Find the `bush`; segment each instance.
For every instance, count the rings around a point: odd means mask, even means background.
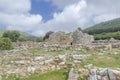
[[[22,37],[21,36],[18,40],[18,41],[23,42],[28,41],[26,38]]]
[[[53,33],[55,32],[51,31],[48,31],[50,32],[47,32],[43,38],[44,41],[49,38],[49,36]]]
[[[36,38],[36,42],[42,42],[44,40],[41,38]]]
[[[17,31],[6,31],[4,32],[2,37],[5,38],[10,38],[12,42],[16,42],[19,38],[20,37],[20,33]]]
[[[13,49],[13,46],[11,40],[8,38],[0,38],[0,50],[9,50]]]

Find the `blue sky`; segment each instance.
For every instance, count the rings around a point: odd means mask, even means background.
[[[44,21],[47,21],[53,18],[53,16],[52,16],[55,11],[59,11],[56,6],[52,5],[52,3],[51,2],[47,2],[43,0],[39,1],[40,0],[33,0],[31,1],[32,3],[31,8],[32,8],[30,12],[32,14],[38,14],[42,15]]]
[[[0,30],[18,30],[31,33],[32,34],[38,36],[43,36],[46,32],[51,31],[62,31],[69,32],[73,31],[77,29],[77,27],[81,27],[83,29],[99,23],[102,22],[117,18],[119,18],[120,16],[120,8],[119,10],[120,4],[120,0],[0,0]]]

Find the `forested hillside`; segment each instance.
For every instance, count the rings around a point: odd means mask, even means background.
[[[83,31],[89,34],[94,35],[94,36],[96,40],[103,39],[108,39],[112,38],[119,39],[120,41],[120,18],[118,18],[116,19],[104,22],[101,23],[91,27],[87,28],[84,30]]]
[[[104,22],[101,23],[91,27],[85,29],[84,32],[91,34],[98,34],[102,33],[115,32],[120,31],[120,18],[119,18],[117,19],[116,19]]]

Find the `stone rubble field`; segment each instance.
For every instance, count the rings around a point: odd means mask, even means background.
[[[52,52],[48,51],[44,51],[47,53],[43,53],[39,52],[42,50],[33,51],[35,52],[34,54],[29,51],[16,51],[18,50],[10,51],[1,51],[0,56],[0,76],[1,80],[8,80],[8,77],[12,74],[18,76],[23,79],[28,77],[34,74],[36,75],[40,75],[48,72],[51,71],[59,70],[64,69],[70,69],[67,80],[120,80],[120,66],[119,64],[115,66],[116,65],[112,63],[112,59],[114,62],[114,59],[109,57],[108,60],[111,60],[109,61],[103,65],[103,67],[101,67],[102,64],[101,63],[99,64],[100,57],[111,55],[119,55],[119,52],[112,51],[115,53],[111,54],[103,51],[104,52],[99,52],[89,51],[82,49],[84,50],[67,50],[61,51],[61,53],[60,54],[56,53],[60,51],[54,51]],[[95,59],[93,58],[95,57],[99,58],[95,60],[99,60],[95,62],[100,65],[100,66],[98,66],[91,62],[89,62],[89,58]],[[107,66],[107,64],[110,64],[114,66]],[[88,58],[88,63],[87,61]],[[119,58],[118,60],[120,60]],[[49,54],[50,53],[52,54]]]

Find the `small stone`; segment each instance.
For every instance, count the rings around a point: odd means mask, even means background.
[[[27,70],[28,72],[33,73],[35,72],[36,68],[32,67],[28,67]]]
[[[35,56],[35,61],[43,60],[45,58],[41,56],[37,56],[36,58]]]

